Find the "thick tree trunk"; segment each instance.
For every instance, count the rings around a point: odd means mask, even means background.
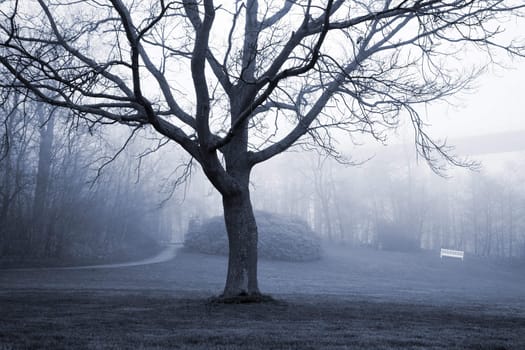
[[[223,294],[223,298],[229,298],[241,296],[256,296],[261,295],[258,288],[257,271],[257,249],[258,235],[256,222],[252,208],[248,186],[239,193],[229,196],[223,194],[223,201],[225,222],[228,234],[229,246],[229,253],[228,270],[226,284]]]

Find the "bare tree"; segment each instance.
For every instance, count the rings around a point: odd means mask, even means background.
[[[465,88],[483,67],[467,66],[461,63],[462,54],[472,47],[491,54],[494,49],[501,49],[514,55],[523,55],[522,47],[513,41],[507,43],[502,35],[505,22],[522,16],[525,6],[521,0],[392,0],[370,1],[320,0],[278,2],[251,0],[215,3],[211,0],[152,1],[98,0],[77,1],[55,0],[7,0],[1,4],[0,64],[3,68],[3,86],[52,105],[70,109],[76,116],[94,123],[120,123],[135,127],[150,127],[177,143],[199,163],[207,177],[222,196],[230,249],[227,279],[223,295],[227,298],[243,295],[260,296],[257,278],[257,228],[250,199],[249,182],[252,168],[297,144],[319,146],[331,155],[338,156],[332,136],[335,129],[348,134],[365,131],[381,141],[385,130],[396,126],[405,115],[413,123],[418,153],[439,171],[442,159],[458,164],[442,144],[434,142],[427,134],[416,105],[444,98]]]

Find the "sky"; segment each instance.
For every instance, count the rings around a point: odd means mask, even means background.
[[[475,82],[476,89],[451,98],[452,105],[441,101],[426,108],[424,115],[428,124],[427,130],[435,139],[446,140],[448,145],[455,147],[455,154],[479,162],[482,168],[491,171],[498,171],[504,168],[508,162],[522,162],[525,157],[525,98],[524,94],[525,76],[525,58],[521,59],[507,60],[507,68],[492,67]],[[386,152],[395,151],[395,144],[403,144],[413,150],[413,131],[406,123],[390,137],[386,147],[372,143],[365,146],[364,153],[377,155]]]
[[[486,73],[476,82],[477,87],[473,93],[465,94],[452,100],[457,102],[457,106],[448,106],[442,103],[428,109],[429,121],[432,125],[432,131],[439,135],[448,136],[453,138],[521,130],[525,131],[525,100],[523,95],[525,78],[525,59],[519,60],[513,61],[514,67],[506,69],[497,67]]]

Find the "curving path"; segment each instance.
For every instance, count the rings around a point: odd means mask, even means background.
[[[48,270],[71,270],[94,269],[120,268],[153,264],[160,263],[172,260],[176,255],[182,244],[171,244],[156,255],[152,257],[137,261],[128,262],[120,263],[106,264],[94,265],[76,266],[66,267],[53,267],[31,268],[22,268],[4,269],[11,271],[25,271]]]

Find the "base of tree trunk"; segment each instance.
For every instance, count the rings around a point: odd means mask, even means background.
[[[208,301],[209,304],[237,304],[258,303],[269,303],[277,301],[271,296],[259,293],[254,293],[250,294],[242,293],[236,296],[228,296],[220,295],[216,297],[211,297]]]

